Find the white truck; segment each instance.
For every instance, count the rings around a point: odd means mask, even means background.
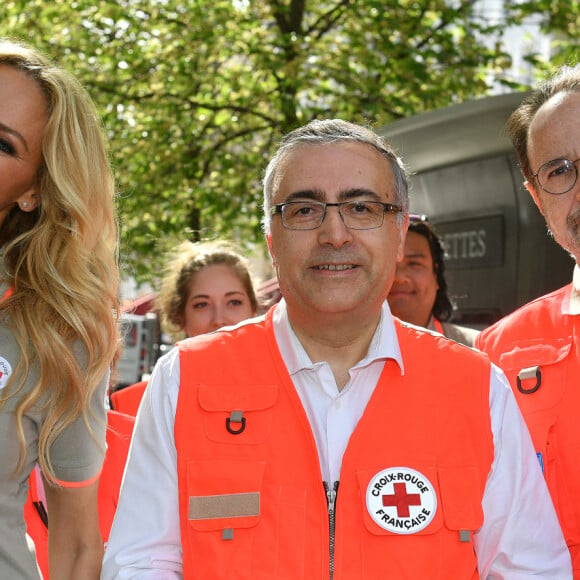
[[[160,328],[157,316],[153,313],[148,313],[143,315],[123,313],[121,317],[121,333],[124,344],[123,351],[117,363],[116,372],[114,378],[115,388],[121,388],[148,378],[160,354]]]

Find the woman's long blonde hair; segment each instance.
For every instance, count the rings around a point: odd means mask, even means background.
[[[90,403],[98,384],[109,369],[119,345],[117,325],[118,302],[117,235],[115,216],[115,187],[102,128],[94,105],[87,93],[74,78],[33,50],[20,44],[0,40],[0,64],[14,67],[37,81],[47,99],[47,120],[43,135],[43,161],[38,173],[38,208],[32,213],[23,213],[16,205],[0,227],[0,245],[3,249],[3,262],[13,294],[0,304],[0,314],[10,326],[21,351],[21,358],[0,402],[1,407],[9,397],[18,395],[34,361],[39,365],[40,375],[32,390],[23,394],[17,404],[16,417],[20,454],[17,470],[23,466],[25,450],[23,415],[36,404],[44,405],[46,417],[39,435],[39,462],[46,477],[55,482],[49,454],[50,447],[62,431],[81,415],[89,427]],[[87,368],[81,368],[71,347],[76,340],[86,349],[88,360]]]

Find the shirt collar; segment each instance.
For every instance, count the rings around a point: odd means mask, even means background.
[[[313,363],[294,332],[288,319],[286,303],[283,298],[277,305],[273,315],[273,325],[277,343],[290,375],[294,374],[303,369],[312,369],[324,363]],[[367,355],[352,368],[358,368],[363,367],[377,360],[394,359],[399,365],[404,375],[404,367],[394,323],[387,301],[384,301],[382,308],[379,323],[371,341]]]

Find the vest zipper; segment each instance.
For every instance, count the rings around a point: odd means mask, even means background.
[[[330,580],[333,580],[334,566],[335,533],[335,510],[337,494],[339,483],[339,481],[334,481],[333,488],[331,491],[327,482],[323,481],[323,484],[327,499],[329,522],[329,542],[330,564]]]

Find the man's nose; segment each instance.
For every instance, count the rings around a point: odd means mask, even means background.
[[[343,245],[352,241],[352,232],[347,228],[339,211],[339,207],[327,207],[324,219],[319,229],[319,239],[321,244],[329,244],[336,247],[340,247]]]
[[[407,280],[409,277],[409,273],[408,268],[404,265],[400,263],[397,263],[395,273],[394,281],[401,282]]]
[[[577,178],[577,180],[573,188],[574,192],[574,194],[577,200],[580,201],[580,178]]]

